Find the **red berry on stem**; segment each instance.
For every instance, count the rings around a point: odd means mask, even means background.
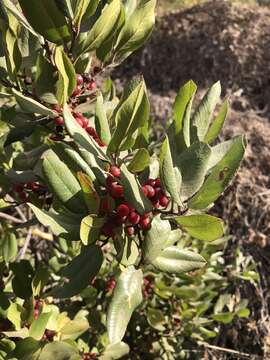
[[[59,113],[63,112],[62,111],[61,106],[58,104],[54,104],[52,107],[53,110]]]
[[[111,188],[112,183],[116,182],[115,181],[113,177],[114,176],[109,175],[106,179],[106,183],[108,188]]]
[[[140,220],[139,224],[142,230],[148,230],[150,227],[150,219],[151,218],[148,217],[144,218],[140,219]]]
[[[147,185],[145,186],[147,189],[148,193],[148,197],[151,198],[155,196],[155,190],[151,185]]]
[[[124,194],[123,186],[118,184],[115,182],[111,184],[111,189],[110,189],[111,191],[110,192],[112,197],[115,198],[122,198]]]
[[[118,215],[119,216],[121,217],[128,216],[129,212],[129,208],[128,206],[124,204],[120,204],[117,208],[116,211]]]
[[[142,188],[142,190],[145,196],[148,197],[148,190],[147,185],[144,185]]]
[[[72,97],[76,97],[77,96],[81,93],[81,89],[80,86],[76,86],[76,87],[73,92],[72,95]]]
[[[140,221],[140,215],[134,211],[135,212],[131,212],[129,215],[128,219],[130,223],[135,225],[139,223]]]
[[[106,236],[113,237],[115,235],[114,228],[113,224],[112,224],[109,222],[104,224],[101,230],[101,233]]]
[[[57,126],[61,126],[64,125],[64,121],[63,117],[59,116],[60,117],[56,117],[54,120],[54,121]]]
[[[94,90],[96,87],[96,82],[93,80],[91,80],[88,85],[88,87],[87,85],[88,90]]]
[[[155,198],[153,198],[152,197],[151,202],[154,208],[158,208],[160,205],[159,200]]]
[[[22,193],[24,190],[24,186],[20,184],[15,184],[17,185],[13,185],[13,191],[17,193]]]
[[[113,165],[113,166],[110,167],[110,173],[115,177],[120,178],[121,171],[119,167]]]
[[[79,86],[83,84],[84,83],[84,79],[83,79],[82,75],[78,74],[76,75],[77,81],[77,85]]]
[[[156,187],[155,190],[155,197],[158,198],[162,196],[163,195],[164,195],[163,191],[160,187]]]
[[[151,178],[149,178],[147,182],[147,184],[153,187],[155,187],[156,183],[156,180]]]
[[[129,226],[125,228],[125,231],[128,236],[133,236],[135,232],[135,228],[133,226]]]
[[[155,181],[155,185],[156,187],[160,187],[161,186],[161,182],[160,178],[157,178]]]
[[[58,135],[54,134],[49,137],[51,139],[49,140],[56,141],[61,141],[62,139],[62,137]]]
[[[87,126],[86,129],[86,130],[89,135],[94,137],[97,136],[96,130],[92,127],[91,126]]]
[[[159,199],[159,202],[161,206],[166,207],[168,206],[169,202],[169,200],[167,196],[166,195],[162,195]]]

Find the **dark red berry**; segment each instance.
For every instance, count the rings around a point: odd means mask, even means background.
[[[153,187],[155,187],[156,183],[156,180],[151,178],[149,178],[147,182],[147,184]]]
[[[159,202],[162,207],[167,207],[169,203],[169,200],[167,196],[166,195],[162,195],[159,199]]]
[[[119,216],[121,217],[128,216],[129,212],[129,208],[128,206],[124,204],[120,204],[117,208],[116,211],[118,215]]]
[[[148,213],[143,213],[145,214],[141,215],[141,218],[151,218],[153,214],[151,213],[153,212],[146,212]]]
[[[54,120],[55,124],[58,126],[63,126],[64,125],[64,121],[63,117],[59,116],[60,117],[56,117]]]
[[[24,190],[24,186],[20,184],[15,184],[17,185],[13,185],[13,187],[12,187],[14,192],[18,193],[22,193]]]
[[[157,178],[155,181],[155,185],[156,187],[160,187],[161,186],[161,182],[160,178]]]
[[[94,90],[96,87],[96,82],[93,80],[91,80],[88,85],[88,87],[87,85],[88,90]]]
[[[142,230],[148,230],[150,227],[150,222],[151,222],[149,217],[144,218],[140,219],[140,220],[139,224]]]
[[[164,195],[163,191],[160,187],[156,187],[155,190],[155,197],[158,198],[162,196],[163,195]]]
[[[95,140],[100,147],[104,147],[106,145],[100,140],[101,139],[97,137],[96,139],[95,137]]]
[[[115,177],[120,178],[121,171],[119,167],[113,165],[113,166],[110,167],[110,173]]]
[[[100,203],[100,212],[105,213],[109,212],[110,208],[109,210],[109,202],[108,198],[104,198],[106,199],[102,199]]]
[[[145,196],[148,197],[148,190],[147,185],[144,185],[142,188],[142,190]]]
[[[38,183],[34,182],[31,182],[27,183],[27,188],[33,190],[31,191],[36,191],[40,189],[40,185]]]
[[[155,195],[155,189],[150,185],[146,185],[145,187],[147,188],[148,194],[147,196],[150,198],[154,197]]]
[[[76,97],[77,96],[81,93],[81,89],[80,86],[76,86],[76,87],[73,92],[72,95],[72,97]]]
[[[129,226],[125,228],[125,231],[128,236],[133,236],[135,232],[135,228],[133,226]]]
[[[128,219],[130,223],[135,225],[139,223],[140,221],[140,215],[134,211],[135,212],[131,212],[129,215]]]
[[[82,75],[78,74],[76,76],[77,81],[77,85],[80,86],[84,83],[84,79],[83,79]]]
[[[62,137],[58,135],[54,134],[49,137],[51,139],[49,140],[56,141],[61,141],[62,139]]]
[[[109,175],[106,179],[106,183],[108,188],[111,188],[112,183],[116,182],[114,181],[116,180],[112,177],[114,176]]]
[[[20,199],[24,201],[27,201],[28,197],[27,193],[23,191],[24,192],[20,192],[19,195]]]
[[[158,208],[160,206],[159,199],[153,198],[152,197],[151,202],[154,208]]]
[[[111,184],[111,187],[110,192],[112,197],[115,198],[122,198],[124,194],[124,190],[122,185],[120,185],[115,182]]]
[[[92,127],[91,126],[87,126],[86,129],[86,130],[89,135],[94,137],[97,136],[96,130]]]
[[[113,224],[109,223],[105,223],[102,228],[101,231],[102,234],[106,236],[113,237],[115,235],[114,228]]]

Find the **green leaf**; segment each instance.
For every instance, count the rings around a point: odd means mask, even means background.
[[[99,213],[100,203],[100,198],[94,187],[92,182],[90,178],[83,173],[78,171],[77,176],[79,181],[84,195],[84,199],[90,213],[91,214],[97,214]]]
[[[29,329],[29,336],[35,339],[36,340],[41,340],[43,336],[47,326],[47,324],[51,315],[51,312],[46,312],[48,313],[43,313],[39,315],[37,319],[34,320]]]
[[[9,75],[10,78],[15,81],[17,80],[17,74],[21,65],[21,59],[22,61],[21,53],[19,48],[18,41],[17,37],[14,35],[13,31],[5,26],[1,26],[1,22],[0,25],[1,33],[3,40],[4,38],[4,44],[3,48],[6,62],[6,65]]]
[[[230,312],[223,312],[225,313],[221,313],[212,315],[212,318],[215,320],[224,324],[228,324],[231,323],[234,317],[234,314]]]
[[[115,25],[118,21],[118,19],[121,13],[121,4],[120,0],[114,0],[105,7],[100,16],[95,23],[91,29],[81,47],[80,52],[81,53],[85,52],[89,52],[96,49],[107,39],[111,37],[115,30]]]
[[[159,256],[155,258],[151,263],[159,270],[170,273],[179,273],[193,271],[201,268],[206,265],[206,260],[200,255],[194,252],[188,250],[184,250],[179,248],[175,246],[171,246],[164,249]]]
[[[38,161],[46,150],[48,150],[48,145],[44,144],[43,145],[36,147],[29,151],[25,152],[20,152],[16,158],[14,160],[14,166],[16,170],[20,170],[23,171],[33,169]]]
[[[118,38],[115,48],[115,52],[118,58],[124,59],[140,47],[146,42],[150,35],[152,31],[155,21],[155,12],[156,0],[142,0],[137,7],[129,17],[121,31]]]
[[[77,0],[74,14],[74,18],[73,21],[76,28],[80,29],[81,22],[83,17],[87,10],[89,5],[92,0],[81,0],[78,2]]]
[[[224,229],[222,220],[213,216],[205,214],[198,215],[180,216],[175,218],[176,222],[186,231],[193,237],[201,240],[210,241],[216,240],[224,235]]]
[[[64,325],[62,329],[61,327],[61,339],[63,340],[70,339],[75,340],[81,335],[86,332],[89,328],[89,323],[86,318],[79,318],[77,319],[71,320]]]
[[[166,243],[166,247],[170,246],[175,245],[175,243],[179,241],[181,239],[182,235],[183,235],[181,230],[179,229],[175,229],[170,231],[168,239]]]
[[[89,245],[91,246],[82,247],[81,253],[72,260],[66,267],[62,269],[61,273],[61,277],[68,278],[69,281],[65,283],[60,287],[55,288],[52,293],[53,297],[65,298],[69,298],[80,293],[91,281],[98,273],[102,264],[103,260],[103,255],[101,250],[99,246],[95,245]]]
[[[164,325],[166,321],[164,314],[161,310],[156,309],[152,308],[148,308],[147,311],[147,319],[150,326],[159,331],[163,331],[166,329]]]
[[[140,214],[143,214],[152,210],[152,205],[148,199],[146,197],[141,189],[141,187],[138,181],[134,175],[128,171],[127,167],[123,164],[121,167],[121,181],[124,188],[124,193],[125,197],[128,201],[128,203],[134,207]]]
[[[79,350],[75,347],[71,345],[66,342],[54,341],[54,342],[46,344],[42,350],[38,360],[47,360],[51,359],[56,360],[81,360],[81,355],[79,355]]]
[[[169,236],[171,229],[170,221],[161,219],[160,215],[154,217],[151,224],[151,228],[146,232],[145,238],[143,242],[143,250],[144,256],[146,260],[152,262],[161,252],[166,246]]]
[[[44,288],[48,281],[49,277],[49,271],[47,267],[40,265],[37,269],[35,273],[34,277],[32,281],[32,285],[33,295],[35,296],[39,296],[42,292]]]
[[[36,113],[42,115],[55,117],[55,113],[50,109],[33,99],[25,96],[21,93],[14,89],[12,90],[17,102],[23,111],[27,112],[28,113]]]
[[[56,104],[58,101],[56,97],[56,93],[57,73],[55,68],[46,58],[43,53],[39,52],[37,59],[36,65],[35,86],[35,93],[41,100],[51,104]]]
[[[10,264],[10,268],[14,275],[14,277],[12,281],[12,286],[13,290],[16,295],[17,296],[23,299],[28,299],[32,294],[32,287],[31,285],[32,279],[34,275],[33,269],[29,261],[25,260],[21,260],[20,262],[15,262]]]
[[[82,191],[79,183],[76,178],[72,173],[65,163],[61,161],[58,157],[52,150],[49,150],[44,154],[42,166],[43,172],[50,186],[54,193],[57,197],[70,211],[83,212],[86,210],[83,197]]]
[[[68,41],[71,37],[71,33],[64,16],[60,11],[57,6],[54,0],[39,0],[38,2],[35,0],[19,0],[19,3],[26,18],[33,28],[46,39],[54,43],[58,44],[62,44]]]
[[[244,136],[240,136],[235,138],[231,147],[229,150],[219,163],[215,166],[206,180],[203,185],[195,196],[188,202],[188,206],[193,209],[204,209],[212,203],[222,194],[225,189],[229,184],[240,165],[245,152],[246,145],[246,141]]]
[[[98,134],[102,142],[107,145],[109,144],[111,137],[110,129],[107,117],[106,112],[103,101],[103,97],[101,93],[97,96],[96,102],[95,121]]]
[[[120,342],[115,344],[107,346],[104,353],[100,356],[100,360],[112,360],[121,359],[123,356],[128,354],[129,352],[129,347],[126,343],[122,342]]]
[[[194,141],[198,140],[203,141],[208,131],[211,120],[213,113],[221,94],[221,88],[219,80],[209,89],[199,105],[196,110],[191,120],[191,132],[192,140]]]
[[[211,150],[210,146],[204,143],[200,142],[195,142],[180,155],[176,160],[176,164],[179,168],[182,176],[181,197],[183,201],[188,198],[198,191],[204,181],[207,170],[207,165],[211,154]]]
[[[14,356],[18,359],[28,360],[32,360],[31,358],[27,358],[25,359],[25,356],[29,356],[36,352],[40,347],[40,346],[39,342],[34,339],[30,337],[27,337],[27,338],[20,340],[17,342],[16,343],[16,347],[13,353],[11,354]]]
[[[211,155],[207,166],[208,170],[211,169],[218,164],[230,149],[233,144],[238,137],[236,137],[234,138],[220,143],[212,147],[211,148]]]
[[[71,20],[73,19],[74,15],[72,7],[72,1],[74,0],[55,0],[56,4],[58,8],[65,16]]]
[[[171,196],[172,200],[176,202],[180,206],[182,203],[180,197],[180,191],[182,178],[181,174],[178,169],[174,168],[168,137],[166,137],[162,145],[160,156],[160,175],[162,183],[164,187],[168,192]]]
[[[80,229],[80,225],[81,217],[76,214],[60,214],[54,211],[48,212],[44,210],[40,210],[39,208],[32,204],[28,204],[34,213],[40,223],[45,226],[50,228],[54,235],[58,236],[67,240],[74,241],[79,240]]]
[[[119,234],[121,235],[116,235],[114,239],[114,245],[117,252],[117,256],[116,257],[119,263],[125,266],[127,266],[134,265],[138,259],[139,253],[138,247],[136,243],[132,238],[128,237],[124,237],[123,234]]]
[[[204,141],[208,143],[212,143],[218,136],[221,130],[225,120],[228,112],[229,104],[227,100],[222,104],[222,105],[216,117],[208,130],[206,135],[204,139]]]
[[[19,304],[15,303],[11,303],[7,311],[7,318],[14,326],[16,331],[21,329],[21,316],[23,309]]]
[[[142,172],[145,168],[149,166],[150,162],[150,156],[148,151],[146,150],[148,149],[141,148],[136,151],[135,154],[130,162],[127,167],[129,171],[135,173]]]
[[[57,97],[59,104],[65,104],[68,100],[77,84],[75,68],[67,55],[60,47],[57,47],[55,51],[55,64],[59,72],[59,79],[57,83]]]
[[[173,107],[174,123],[173,122],[174,130],[174,144],[178,152],[185,148],[190,146],[190,122],[191,110],[194,96],[196,92],[197,88],[196,84],[191,80],[182,86],[180,89],[175,100]]]
[[[131,317],[133,312],[136,308],[142,301],[142,291],[141,291],[143,279],[143,275],[141,270],[137,270],[133,267],[128,267],[122,272],[117,281],[117,284],[113,292],[113,296],[111,302],[109,306],[107,317],[107,327],[109,340],[111,344],[115,344],[120,342],[124,336],[126,329]]]
[[[124,95],[118,106],[115,111],[113,117],[116,127],[113,133],[112,138],[109,144],[108,149],[109,152],[118,152],[124,149],[128,149],[133,146],[137,134],[136,132],[139,128],[144,126],[145,122],[147,122],[149,118],[150,107],[146,92],[145,84],[143,80],[141,80],[134,89],[131,84],[128,84],[124,90]],[[129,142],[129,146],[125,146],[128,140]]]
[[[16,257],[18,250],[18,248],[16,236],[15,234],[10,232],[6,232],[0,240],[0,252],[3,257],[4,261],[7,263],[11,261]]]
[[[81,240],[84,245],[89,245],[95,243],[98,238],[99,238],[100,234],[101,227],[102,227],[106,219],[95,216],[88,215],[82,219],[80,230],[80,236]]]

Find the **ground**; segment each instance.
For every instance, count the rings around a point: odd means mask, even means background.
[[[222,137],[226,138],[234,134],[245,133],[249,144],[244,162],[235,181],[217,205],[214,211],[226,220],[232,239],[226,251],[228,264],[231,260],[232,251],[237,245],[244,253],[246,258],[253,258],[256,262],[260,277],[260,284],[255,288],[241,284],[234,290],[245,294],[250,300],[251,317],[246,321],[242,320],[227,326],[214,343],[214,346],[235,350],[236,353],[211,350],[206,355],[205,359],[238,359],[247,358],[239,353],[248,354],[248,359],[270,359],[270,242],[270,128],[269,124],[270,104],[270,8],[247,2],[212,1],[199,4],[183,9],[176,10],[177,0],[159,9],[160,16],[151,40],[145,48],[132,57],[113,76],[117,78],[129,78],[139,72],[143,74],[150,91],[153,116],[164,123],[170,114],[171,104],[176,92],[185,81],[192,79],[197,83],[201,94],[207,86],[218,80],[222,80],[223,96],[230,99],[231,109]],[[172,12],[163,10],[173,8]]]

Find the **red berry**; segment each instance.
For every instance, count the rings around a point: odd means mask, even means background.
[[[140,220],[139,224],[142,230],[148,230],[150,227],[150,219],[151,218],[148,217],[144,218],[140,219]]]
[[[49,140],[56,141],[61,141],[62,139],[62,137],[58,135],[54,134],[49,137],[51,139]]]
[[[87,126],[86,129],[86,130],[89,135],[94,137],[97,136],[96,130],[92,127],[91,126]]]
[[[84,126],[84,122],[82,118],[80,117],[75,117],[76,122],[83,128]]]
[[[156,187],[160,187],[161,186],[161,182],[160,178],[157,178],[155,181],[155,185]]]
[[[140,221],[140,215],[134,211],[135,212],[131,212],[129,215],[128,219],[130,223],[135,225],[139,223]]]
[[[102,213],[106,213],[109,212],[110,208],[109,210],[109,202],[108,198],[104,198],[106,199],[102,199],[100,203],[100,210]]]
[[[129,226],[125,228],[125,231],[128,236],[133,236],[135,232],[135,228],[133,226]]]
[[[142,188],[142,190],[145,196],[148,197],[148,190],[147,185],[144,185]]]
[[[77,81],[77,85],[79,86],[83,84],[84,82],[84,81],[83,77],[79,74],[76,75]]]
[[[142,218],[151,218],[153,214],[151,213],[153,212],[146,212],[148,213],[144,213],[141,217]]]
[[[111,166],[110,169],[110,173],[115,177],[120,178],[121,171],[119,167],[115,166]]]
[[[30,189],[34,191],[36,191],[40,189],[40,185],[38,183],[34,182],[31,182],[27,184],[27,188]]]
[[[72,97],[76,97],[77,96],[81,93],[81,89],[80,86],[76,86],[76,87],[73,92],[72,95]]]
[[[88,87],[87,85],[88,90],[94,90],[96,87],[96,82],[93,80],[91,80],[88,85]]]
[[[155,190],[151,185],[147,185],[145,186],[147,189],[148,193],[148,197],[151,198],[155,196]]]
[[[150,200],[152,201],[151,202],[154,208],[158,208],[160,206],[159,199],[154,198]]]
[[[18,193],[22,193],[24,190],[24,186],[20,184],[15,184],[17,185],[13,185],[13,187],[12,187],[14,192]]]
[[[153,187],[155,187],[156,183],[156,180],[151,178],[149,178],[147,182],[147,184]]]
[[[106,179],[106,183],[108,188],[111,188],[112,183],[116,182],[115,181],[113,177],[114,176],[109,175]]]
[[[23,191],[24,192],[20,192],[19,195],[20,199],[24,201],[27,201],[28,197],[27,193]]]
[[[164,195],[163,191],[160,187],[156,187],[155,190],[155,197],[158,198],[162,196],[163,195]]]
[[[124,194],[124,190],[122,185],[120,185],[115,182],[114,181],[111,185],[111,189],[110,189],[111,191],[110,192],[112,197],[115,198],[122,198]]]
[[[162,207],[167,207],[169,203],[169,200],[167,196],[166,195],[162,195],[159,199],[159,202]]]
[[[55,124],[58,126],[63,126],[64,125],[64,121],[63,117],[59,116],[60,117],[56,117],[54,120]]]
[[[102,234],[106,236],[113,237],[115,235],[114,228],[113,224],[109,223],[105,223],[102,228],[101,231]]]
[[[105,145],[100,139],[98,136],[96,139],[95,137],[95,140],[100,147],[104,147]]]
[[[120,204],[117,208],[116,210],[118,215],[119,216],[121,217],[128,216],[129,212],[129,208],[128,206],[124,204]]]

